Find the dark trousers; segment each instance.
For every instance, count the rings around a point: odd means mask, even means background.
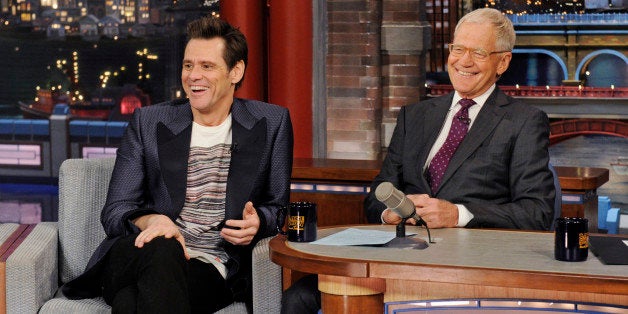
[[[286,290],[282,293],[281,314],[293,314],[295,313],[304,314],[308,313],[313,314],[317,314],[321,307],[321,296],[318,287],[318,279],[317,275],[307,275],[293,284]]]
[[[134,246],[134,242],[137,234],[120,238],[109,251],[103,274],[103,296],[107,304],[112,305],[112,313],[212,313],[228,305],[233,302],[233,297],[223,278],[213,265],[193,259],[187,261],[184,256],[182,247],[177,240],[159,237],[146,244],[141,249]]]

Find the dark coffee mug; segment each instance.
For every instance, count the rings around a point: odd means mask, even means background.
[[[588,224],[588,219],[584,218],[569,218],[561,217],[556,219],[555,234],[555,259],[562,261],[586,261],[588,254],[589,239]]]
[[[282,207],[278,216],[277,219],[278,232],[287,236],[288,241],[297,242],[309,242],[317,240],[317,207],[315,203],[305,202],[290,202],[287,207]],[[287,223],[287,231],[283,232],[284,218]],[[287,214],[287,220],[285,218]]]

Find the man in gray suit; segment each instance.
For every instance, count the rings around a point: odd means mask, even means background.
[[[479,227],[548,230],[554,216],[554,205],[555,192],[552,174],[548,166],[549,120],[545,113],[506,95],[496,87],[496,82],[509,66],[515,41],[515,33],[511,22],[499,11],[492,9],[478,9],[464,16],[456,26],[453,43],[449,44],[448,73],[455,92],[447,95],[402,108],[398,115],[396,127],[381,171],[372,183],[371,191],[364,203],[368,222],[398,224],[402,219],[376,199],[373,192],[381,182],[389,182],[406,194],[416,206],[416,213],[432,228],[455,227]],[[455,137],[454,124],[461,121],[468,131],[457,147],[450,147],[448,137]],[[472,102],[465,117],[456,115],[461,108],[460,100]],[[446,160],[445,165],[434,166]]]
[[[510,228],[548,230],[553,218],[555,191],[552,174],[549,168],[549,120],[545,113],[507,96],[496,87],[497,80],[507,69],[511,59],[515,38],[513,24],[500,12],[493,9],[478,9],[464,16],[456,26],[453,43],[449,44],[448,70],[455,92],[445,96],[403,107],[398,114],[397,123],[381,170],[371,185],[371,191],[365,201],[365,210],[369,223],[399,224],[403,219],[375,198],[374,192],[381,182],[390,182],[413,201],[417,212],[430,228],[465,227]],[[316,313],[320,307],[320,295],[317,291],[316,276],[306,276],[285,291],[282,300],[282,313]],[[411,217],[407,223],[417,223]]]
[[[136,110],[119,147],[106,202],[100,217],[107,237],[94,253],[84,274],[64,287],[64,294],[72,299],[102,295],[115,313],[212,313],[235,301],[251,301],[251,251],[257,240],[277,233],[276,218],[279,209],[289,201],[293,140],[292,126],[287,108],[256,101],[234,98],[235,89],[242,83],[247,61],[247,45],[243,33],[217,18],[205,17],[190,23],[187,28],[189,40],[185,49],[181,79],[188,99],[150,106]]]

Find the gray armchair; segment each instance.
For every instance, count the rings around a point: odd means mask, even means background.
[[[104,313],[110,313],[111,309],[101,298],[78,300],[69,300],[60,293],[58,287],[81,274],[85,267],[90,256],[105,235],[99,220],[101,210],[104,204],[114,161],[113,157],[103,159],[68,159],[61,165],[59,177],[59,199],[58,232],[55,223],[43,223],[37,226],[20,246],[7,262],[7,283],[20,283],[13,285],[7,284],[7,313]],[[281,288],[281,268],[269,261],[268,238],[259,242],[253,252],[253,313],[278,313],[280,308]],[[234,303],[218,313],[248,313],[244,303]],[[27,241],[34,236],[40,240]]]

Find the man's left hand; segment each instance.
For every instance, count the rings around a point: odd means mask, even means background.
[[[408,195],[415,205],[417,214],[425,221],[429,228],[441,228],[456,227],[458,223],[458,207],[454,204],[445,200],[430,197],[425,194],[421,195],[421,197],[412,197]]]
[[[253,203],[249,201],[245,205],[243,212],[243,220],[230,219],[225,222],[225,226],[221,231],[220,235],[227,241],[235,245],[249,245],[259,230],[260,220],[255,208],[253,207]]]

